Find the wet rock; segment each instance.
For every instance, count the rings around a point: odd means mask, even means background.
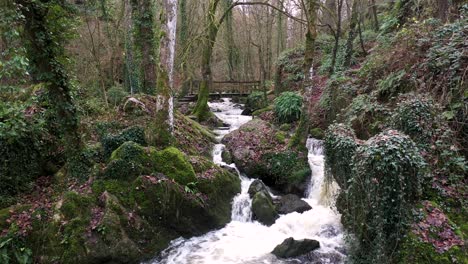
[[[280,245],[276,246],[272,253],[279,258],[288,258],[297,257],[308,253],[320,247],[319,241],[309,239],[295,240],[291,237],[284,240]]]
[[[252,115],[253,112],[251,108],[246,108],[242,111],[241,115],[244,115],[248,116]]]
[[[237,172],[235,168],[229,166],[223,165],[220,167],[226,170],[235,175],[237,175]]]
[[[279,216],[274,207],[271,197],[266,193],[262,191],[256,193],[253,199],[252,204],[252,208],[253,218],[261,223],[265,225],[270,226],[275,223],[276,219],[280,217]]]
[[[256,118],[243,125],[237,130],[230,133],[224,137],[222,141],[230,151],[234,162],[240,171],[245,173],[249,177],[261,179],[266,184],[274,188],[283,193],[291,193],[303,196],[307,188],[307,182],[311,173],[307,158],[307,151],[288,149],[289,135],[283,132],[283,138],[278,140],[277,135],[279,131],[277,127],[270,123]]]
[[[299,196],[292,194],[287,194],[289,195],[282,196],[279,201],[277,206],[277,210],[279,214],[288,214],[294,212],[302,213],[306,211],[311,210],[312,208],[308,203],[302,200]]]
[[[233,161],[231,153],[230,154],[229,150],[224,149],[222,152],[221,156],[223,161],[228,164],[234,163],[233,162]]]
[[[267,186],[260,180],[256,179],[258,180],[254,180],[249,187],[248,192],[250,197],[253,198],[257,192],[264,192],[271,200],[271,196],[269,194]]]

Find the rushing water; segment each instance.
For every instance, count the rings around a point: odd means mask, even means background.
[[[342,263],[344,258],[343,251],[343,236],[340,223],[340,216],[330,208],[334,198],[327,198],[336,187],[325,188],[323,169],[323,157],[321,140],[308,139],[307,145],[309,152],[309,162],[312,171],[312,175],[307,199],[303,199],[311,205],[312,209],[301,214],[295,213],[283,215],[270,227],[265,226],[256,221],[251,221],[251,200],[246,192],[252,180],[239,173],[243,190],[234,198],[232,206],[232,221],[222,229],[213,231],[202,236],[189,239],[180,238],[172,241],[170,247],[164,251],[158,259],[151,263],[156,264],[257,264],[261,263],[270,264],[295,263]],[[274,247],[290,236],[296,239],[310,238],[318,240],[321,247],[309,256],[308,260],[280,260],[270,253]],[[251,117],[241,115],[242,109],[228,99],[224,98],[222,102],[210,103],[210,107],[221,120],[230,125],[230,128],[221,128],[215,131],[219,134],[219,139],[249,121]],[[224,145],[216,144],[213,151],[213,161],[218,164],[235,168],[235,164],[227,164],[222,161],[221,156]]]

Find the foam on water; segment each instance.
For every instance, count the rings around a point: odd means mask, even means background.
[[[309,139],[307,145],[309,152],[308,157],[312,172],[308,195],[306,201],[314,208],[303,213],[294,213],[283,215],[270,227],[265,226],[251,219],[251,200],[247,192],[249,186],[252,180],[240,174],[242,190],[233,200],[232,211],[232,221],[220,230],[216,230],[202,236],[189,239],[180,238],[173,241],[170,246],[155,260],[149,263],[160,264],[215,264],[219,263],[234,264],[254,264],[263,263],[267,264],[296,263],[291,260],[281,260],[270,254],[274,247],[290,236],[296,239],[317,239],[320,243],[320,249],[314,251],[317,256],[317,262],[312,261],[309,263],[342,263],[344,259],[343,250],[343,235],[340,220],[340,215],[330,207],[335,199],[330,196],[331,192],[326,192],[323,169],[323,150],[321,140]],[[224,98],[222,102],[210,103],[210,107],[221,120],[230,126],[229,129],[216,130],[220,139],[228,133],[238,128],[243,124],[249,121],[252,117],[239,115],[242,111],[241,107]],[[222,161],[221,155],[224,145],[216,144],[213,151],[213,161],[218,164],[235,168],[235,164],[227,164]]]

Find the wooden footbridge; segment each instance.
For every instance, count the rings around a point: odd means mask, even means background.
[[[225,97],[229,98],[238,97],[245,97],[254,91],[259,90],[261,86],[261,81],[213,81],[209,96],[212,99],[219,99]],[[188,83],[189,89],[188,93],[186,96],[179,98],[178,102],[193,102],[197,100],[201,81],[197,80],[193,80]]]

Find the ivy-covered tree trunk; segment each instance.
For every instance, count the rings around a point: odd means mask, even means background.
[[[344,59],[343,66],[346,68],[350,66],[353,53],[353,43],[357,35],[356,28],[359,22],[358,20],[359,18],[359,12],[358,8],[359,4],[359,0],[353,0],[352,11],[350,21],[350,26],[349,33],[346,45],[345,57]]]
[[[339,42],[341,35],[342,18],[341,16],[343,4],[344,0],[336,0],[338,1],[337,6],[337,17],[336,30],[334,33],[334,37],[335,41],[332,53],[332,60],[331,65],[329,70],[329,74],[332,75],[335,71],[335,70],[337,55],[339,47]]]
[[[32,77],[35,82],[44,84],[47,90],[48,102],[50,105],[50,110],[49,126],[51,130],[56,132],[58,137],[63,139],[68,157],[71,158],[81,149],[81,141],[78,132],[78,120],[75,106],[72,99],[71,92],[72,88],[69,82],[69,78],[62,62],[65,58],[64,46],[62,33],[53,28],[58,26],[59,21],[49,14],[50,9],[61,10],[66,14],[68,9],[64,1],[42,0],[16,0],[24,17],[24,34],[29,43],[28,48],[28,55],[32,69]]]
[[[190,85],[190,80],[188,72],[188,69],[184,54],[186,51],[188,43],[189,31],[188,19],[187,10],[187,0],[179,0],[179,28],[178,33],[179,31],[178,40],[178,58],[182,58],[183,61],[179,61],[178,64],[180,64],[181,77],[183,81],[182,85],[182,89],[179,95],[183,97],[189,93]]]
[[[206,28],[207,32],[204,41],[203,39],[202,50],[201,70],[202,78],[198,94],[197,103],[193,111],[193,116],[194,114],[199,121],[205,121],[209,119],[212,115],[209,109],[208,105],[209,95],[212,84],[211,59],[215,42],[219,27],[219,24],[215,21],[216,11],[219,0],[211,0],[209,4],[208,9],[206,20]]]
[[[227,49],[228,67],[228,76],[229,80],[235,80],[235,71],[238,65],[239,60],[238,57],[239,57],[236,45],[234,39],[233,18],[232,10],[227,13],[225,20],[226,32],[226,45]],[[224,0],[224,9],[226,10],[230,8],[233,2],[232,0]]]
[[[134,25],[134,36],[135,56],[139,62],[140,72],[140,91],[146,94],[154,94],[156,86],[156,80],[157,76],[156,71],[155,35],[154,14],[154,5],[153,0],[131,0],[132,10],[132,18]]]
[[[379,23],[377,13],[377,6],[375,0],[371,0],[371,6],[373,21],[374,30],[377,32],[379,29]]]
[[[290,147],[305,148],[306,142],[308,137],[310,126],[310,101],[312,97],[312,92],[314,87],[313,82],[314,73],[313,64],[315,52],[315,43],[317,36],[317,28],[316,24],[318,3],[314,2],[317,0],[307,0],[305,4],[307,24],[307,30],[305,40],[305,50],[304,55],[303,70],[306,76],[303,82],[303,103],[300,121],[296,131],[290,142]]]

